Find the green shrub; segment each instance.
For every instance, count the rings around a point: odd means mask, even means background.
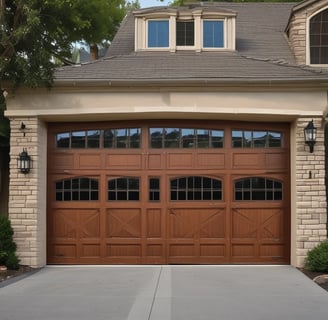
[[[13,234],[14,234],[10,221],[6,216],[2,215],[0,215],[0,264],[2,264],[6,266],[10,269],[17,269],[19,266],[19,260],[17,256],[16,255],[16,245],[14,241],[13,240]]]
[[[309,271],[320,272],[328,272],[328,239],[309,251],[305,262],[305,266]]]

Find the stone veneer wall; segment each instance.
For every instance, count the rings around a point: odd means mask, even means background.
[[[300,267],[304,265],[304,260],[308,251],[327,238],[327,207],[326,198],[325,175],[325,158],[324,135],[324,128],[322,128],[322,118],[314,119],[314,125],[317,129],[317,143],[315,144],[313,153],[309,153],[309,147],[304,145],[304,129],[311,119],[307,118],[297,120],[296,139],[296,164],[295,168],[296,184],[296,202],[295,206],[296,214],[296,265]]]
[[[311,5],[294,13],[290,21],[289,30],[289,42],[295,57],[297,64],[306,65],[306,24],[307,18],[320,9],[325,6],[328,6],[328,1],[317,1]]]
[[[40,267],[46,265],[46,174],[47,134],[46,129],[43,123],[35,117],[27,118],[11,118],[10,163],[9,209],[9,216],[14,232],[14,239],[17,245],[17,252],[22,264],[34,267]],[[33,164],[31,172],[27,174],[20,173],[17,168],[17,159],[24,147],[32,158]],[[22,122],[26,125],[25,133],[20,128]]]

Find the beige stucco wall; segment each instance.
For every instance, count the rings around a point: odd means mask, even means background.
[[[91,88],[80,91],[73,89],[61,92],[56,88],[52,91],[37,90],[33,92],[18,92],[7,100],[8,108],[6,114],[11,120],[11,172],[9,213],[15,233],[15,238],[22,263],[38,267],[46,264],[46,135],[46,123],[71,120],[84,121],[167,118],[200,119],[222,119],[256,121],[286,121],[291,122],[291,263],[296,266],[302,266],[307,250],[326,238],[326,192],[324,182],[324,142],[322,118],[327,108],[327,94],[325,90],[275,90],[225,90],[195,90],[169,89],[162,90],[154,88],[141,91],[133,90],[129,92],[100,89],[93,93]],[[318,139],[313,153],[309,154],[308,147],[304,145],[303,129],[312,118],[318,130]],[[33,158],[33,169],[27,176],[17,172],[16,158],[24,147]],[[19,129],[22,121],[26,126],[26,135]],[[311,170],[312,177],[308,178]]]

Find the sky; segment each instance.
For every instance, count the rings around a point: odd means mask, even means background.
[[[149,7],[154,6],[162,6],[169,5],[167,4],[171,1],[169,0],[165,0],[162,2],[158,0],[139,0],[139,2],[141,6],[141,8]]]

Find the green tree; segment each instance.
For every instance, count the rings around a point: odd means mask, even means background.
[[[4,131],[8,133],[8,123],[3,116],[5,105],[3,94],[4,88],[4,81],[9,81],[14,87],[22,84],[32,87],[42,84],[49,86],[52,84],[54,71],[59,62],[70,62],[72,55],[73,43],[83,41],[91,45],[105,41],[110,41],[114,36],[121,21],[128,10],[139,6],[139,1],[112,0],[5,0],[0,0],[0,123],[0,139],[2,139]]]
[[[37,86],[41,80],[48,85],[52,84],[53,73],[56,66],[55,61],[68,61],[71,56],[72,43],[82,40],[90,44],[99,43],[105,40],[111,40],[115,34],[119,25],[127,10],[135,2],[129,2],[122,0],[95,0],[89,1],[79,0],[0,0],[0,81],[8,80],[17,85],[23,83],[30,86]]]

